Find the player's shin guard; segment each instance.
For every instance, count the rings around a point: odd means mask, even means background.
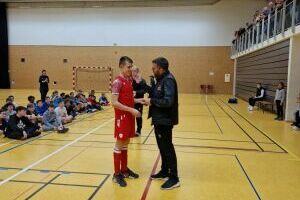
[[[126,172],[127,171],[127,167],[128,157],[127,148],[122,148],[121,153],[121,170],[122,172]]]
[[[118,149],[114,148],[114,167],[115,175],[116,175],[121,173],[121,168],[122,152]]]

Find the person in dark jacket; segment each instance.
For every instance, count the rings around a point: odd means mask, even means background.
[[[152,123],[154,126],[155,134],[158,146],[161,156],[162,160],[162,164],[160,172],[151,176],[152,179],[162,179],[169,178],[161,187],[161,189],[172,189],[180,186],[178,175],[177,166],[177,159],[175,150],[174,146],[172,142],[172,132],[173,126],[178,124],[178,94],[177,83],[174,76],[169,72],[169,63],[167,59],[162,57],[158,57],[152,61],[153,65],[152,69],[155,77],[154,85],[150,94],[151,98],[149,99],[145,99],[145,104],[150,105],[149,112],[149,118],[152,118]]]
[[[249,99],[249,103],[248,110],[251,111],[253,110],[253,106],[254,107],[256,102],[259,101],[263,101],[265,96],[265,89],[263,88],[261,83],[258,83],[257,86],[256,95],[254,97],[250,97]]]
[[[39,126],[37,124],[33,124],[26,116],[26,108],[22,106],[20,106],[16,108],[16,114],[12,115],[9,120],[6,129],[4,133],[6,137],[13,139],[22,140],[37,136],[41,134],[41,130]]]
[[[149,87],[146,82],[141,76],[139,68],[137,66],[133,66],[132,70],[133,84],[133,89],[135,94],[134,98],[141,99],[139,98],[144,98],[145,93],[148,93],[149,89]],[[141,116],[140,118],[136,118],[137,129],[136,130],[136,135],[138,138],[141,134],[143,120]],[[143,112],[143,104],[137,103],[134,106],[136,110],[138,110],[141,114],[142,116]]]
[[[46,70],[43,70],[42,73],[43,74],[39,77],[40,89],[41,98],[42,102],[45,102],[45,99],[49,90],[49,85],[48,87],[49,81],[49,77],[47,75]]]

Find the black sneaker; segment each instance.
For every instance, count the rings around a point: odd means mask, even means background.
[[[127,178],[131,179],[135,179],[139,178],[139,175],[135,173],[131,170],[128,168],[127,167],[127,171],[123,173],[124,177]]]
[[[125,180],[123,175],[121,174],[117,174],[119,175],[114,175],[112,180],[114,180],[112,181],[118,184],[119,184],[120,187],[126,187],[127,185],[126,181]]]
[[[180,183],[178,179],[179,178],[169,178],[161,187],[162,190],[170,190],[175,188],[180,187]]]
[[[157,173],[158,174],[151,175],[151,179],[154,180],[166,180],[168,178],[168,174],[161,171]]]
[[[69,128],[65,128],[65,127],[62,129],[60,129],[56,132],[61,133],[65,133],[69,131]]]

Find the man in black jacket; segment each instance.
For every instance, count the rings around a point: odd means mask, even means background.
[[[9,120],[5,131],[5,136],[12,139],[24,140],[28,138],[34,137],[40,135],[41,133],[40,127],[36,124],[33,124],[26,116],[26,108],[22,106],[20,106],[16,108],[16,114],[12,115]]]
[[[44,71],[43,69],[42,74],[39,78],[40,88],[41,98],[42,102],[45,102],[45,99],[49,90],[48,83],[49,85],[49,77],[48,77],[45,69]]]
[[[152,117],[152,123],[154,126],[155,134],[159,150],[161,155],[162,161],[161,171],[158,173],[151,176],[152,179],[168,179],[161,187],[161,189],[172,189],[180,186],[177,169],[177,159],[176,154],[172,140],[172,132],[173,126],[178,124],[178,93],[177,84],[175,79],[173,75],[168,71],[169,64],[167,59],[162,57],[152,60],[153,66],[152,68],[156,81],[152,86],[152,90],[150,95],[152,99],[146,99],[145,102],[146,104],[150,105],[149,112],[149,118]]]

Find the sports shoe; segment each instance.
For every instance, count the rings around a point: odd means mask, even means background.
[[[169,178],[161,187],[162,190],[170,190],[175,188],[180,187],[180,183],[178,178]]]
[[[114,175],[112,180],[114,180],[112,181],[118,184],[119,184],[120,187],[126,187],[127,185],[126,181],[125,180],[123,175],[121,174],[117,174],[119,175]]]
[[[123,176],[126,178],[132,179],[136,179],[139,178],[139,175],[134,172],[128,168],[127,167],[127,171],[125,172],[123,172]]]
[[[156,174],[152,175],[151,174],[151,179],[154,180],[164,180],[168,179],[168,174],[161,171]]]
[[[69,128],[65,128],[65,127],[61,129],[57,129],[59,130],[56,132],[60,133],[64,133],[68,132]]]

